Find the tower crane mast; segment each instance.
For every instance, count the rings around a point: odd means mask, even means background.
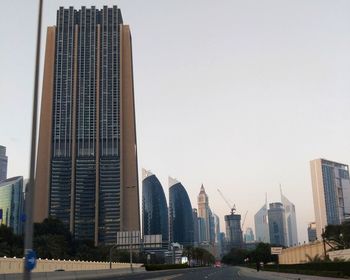
[[[241,228],[242,228],[243,231],[243,227],[245,223],[247,214],[248,213],[248,209],[245,213],[242,224]]]

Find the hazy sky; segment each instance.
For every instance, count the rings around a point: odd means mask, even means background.
[[[185,185],[194,208],[201,183],[205,185],[213,212],[219,215],[223,229],[223,216],[230,211],[217,192],[217,187],[235,204],[240,213],[248,212],[245,226],[254,227],[253,214],[263,205],[267,191],[269,202],[279,201],[279,184],[282,184],[284,194],[296,205],[299,241],[307,240],[306,224],[314,219],[309,160],[321,157],[345,163],[350,163],[350,1],[287,0],[222,0],[218,1],[200,0],[161,0],[80,1],[45,0],[43,27],[55,24],[57,6],[118,5],[122,10],[124,22],[132,28],[139,167],[149,169],[160,178],[167,196],[167,175],[175,177]],[[37,1],[19,0],[1,0],[3,14],[0,18],[0,145],[6,145],[9,158],[8,176],[28,175],[35,39],[37,18]],[[44,55],[45,31],[42,39]]]

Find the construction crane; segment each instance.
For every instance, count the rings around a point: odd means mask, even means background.
[[[231,205],[228,201],[224,196],[220,190],[218,188],[217,191],[218,191],[220,195],[223,199],[225,202],[229,207],[231,211],[231,215],[233,215],[235,213],[236,209],[235,204]]]
[[[248,213],[248,209],[245,213],[241,227],[243,231],[243,227],[245,223],[247,214]]]

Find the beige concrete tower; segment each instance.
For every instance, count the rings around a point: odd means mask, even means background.
[[[198,217],[203,218],[205,222],[205,233],[204,240],[200,240],[200,242],[209,242],[210,240],[210,219],[209,215],[210,215],[209,201],[208,196],[205,191],[203,184],[202,183],[200,190],[200,192],[197,199],[198,205]]]
[[[47,29],[46,48],[45,55],[44,72],[42,94],[39,133],[38,148],[37,161],[36,176],[35,180],[36,188],[34,202],[34,222],[41,222],[48,217],[49,209],[49,190],[50,180],[51,158],[52,127],[52,116],[53,94],[54,72],[55,50],[55,35],[56,27],[50,27]]]
[[[139,203],[138,173],[137,154],[136,127],[135,118],[134,88],[133,77],[132,45],[130,29],[128,25],[121,25],[120,29],[121,37],[121,56],[122,74],[121,115],[121,132],[122,136],[121,141],[121,160],[122,202],[122,230],[127,231],[136,230],[140,230],[140,225],[139,212],[140,214]]]
[[[114,244],[116,240],[116,232],[121,231],[140,230],[138,173],[133,76],[132,46],[129,26],[123,24],[121,13],[117,6],[109,7],[105,6],[99,10],[94,7],[76,10],[72,7],[66,9],[62,7],[57,11],[57,25],[48,28],[47,34],[38,151],[36,174],[36,186],[34,220],[39,223],[50,215],[59,219],[68,227],[76,239],[87,239],[94,240],[95,244]]]

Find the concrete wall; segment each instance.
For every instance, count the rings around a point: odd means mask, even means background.
[[[305,263],[309,261],[307,255],[311,258],[313,258],[317,255],[322,258],[324,257],[324,251],[323,242],[319,241],[317,241],[312,243],[306,244],[300,246],[292,247],[285,249],[282,250],[282,254],[280,255],[279,256],[279,263],[282,264],[290,264]],[[328,251],[330,248],[326,243],[326,250]]]
[[[68,271],[94,270],[100,270],[109,269],[109,262],[98,262],[80,261],[60,260],[56,260],[38,259],[36,267],[32,272],[50,272],[61,269]],[[23,272],[23,258],[0,258],[0,274],[19,273]],[[130,263],[112,263],[112,269],[125,269],[130,268]],[[142,265],[140,264],[133,264],[133,267],[138,268]]]

